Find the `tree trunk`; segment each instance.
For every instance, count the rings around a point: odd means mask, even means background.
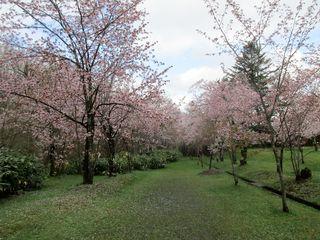
[[[231,149],[231,156],[230,156],[232,167],[232,173],[234,178],[234,182],[235,186],[237,186],[239,181],[238,179],[237,170],[237,166],[236,161],[237,163],[236,151],[236,147],[232,146]]]
[[[199,148],[198,146],[197,151],[197,156],[198,160],[197,162],[198,166],[200,162],[201,168],[205,167],[203,165],[202,152]]]
[[[300,181],[301,179],[300,162],[300,153],[299,149],[297,152],[297,148],[290,144],[290,157],[293,169],[295,176],[296,181]]]
[[[247,157],[248,149],[245,145],[241,150],[241,155],[242,159],[240,161],[240,165],[242,166],[247,164]]]
[[[76,141],[77,145],[77,152],[78,158],[76,162],[77,162],[77,172],[78,174],[82,174],[83,172],[81,167],[81,163],[80,160],[82,157],[82,147],[83,147],[80,140],[78,128],[78,124],[75,124]]]
[[[130,152],[127,152],[128,156],[127,154],[128,168],[129,168],[128,171],[131,172],[132,172],[132,157]]]
[[[48,158],[50,166],[50,171],[49,175],[52,176],[56,175],[55,174],[55,144],[53,143],[52,142],[49,146],[48,154]]]
[[[303,146],[302,148],[301,144],[299,144],[299,150],[302,164],[306,163],[305,162],[304,159],[304,155]]]
[[[116,153],[116,145],[115,140],[114,138],[110,136],[110,138],[108,138],[108,143],[110,154],[110,156],[108,160],[108,176],[110,177],[115,176],[116,172],[116,169],[114,161]]]
[[[213,155],[211,152],[210,156],[209,169],[210,171],[212,168]]]
[[[202,156],[201,154],[199,159],[201,164],[201,168],[204,168],[204,165]]]
[[[313,137],[314,149],[317,153],[318,152],[318,148],[317,137]]]
[[[219,159],[222,163],[224,160],[224,151],[223,146],[220,146],[219,149]]]
[[[283,170],[281,166],[281,157],[278,151],[277,147],[276,147],[274,142],[272,142],[272,147],[276,162],[277,167],[277,171],[280,183],[281,192],[282,202],[282,208],[283,212],[289,212],[289,209],[287,203],[286,195],[286,191],[284,182],[283,177]]]
[[[87,134],[85,140],[84,158],[83,163],[83,184],[93,184],[93,178],[94,174],[93,170],[93,166],[91,157],[93,152],[94,142],[94,129],[95,125],[94,120],[94,114],[89,113],[87,116],[88,121],[87,124],[86,129]]]
[[[283,164],[284,150],[284,146],[281,146],[279,159],[280,163],[281,170],[283,173]]]

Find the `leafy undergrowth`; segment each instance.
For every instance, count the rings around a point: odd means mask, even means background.
[[[284,177],[288,192],[303,199],[320,204],[320,152],[312,152],[312,148],[307,148],[304,150],[306,154],[305,160],[305,164],[302,164],[301,169],[307,167],[311,169],[312,173],[312,178],[306,181],[300,182],[296,182],[289,157],[289,152],[285,152],[284,169],[285,176]],[[274,157],[272,151],[269,149],[249,149],[248,160],[248,165],[238,167],[238,171],[239,175],[264,184],[280,189]],[[226,158],[224,162],[214,163],[214,166],[226,170],[231,170],[230,160]]]
[[[195,162],[187,159],[172,164],[165,169],[152,171],[135,172],[109,179],[104,177],[95,178],[96,183],[91,186],[76,185],[82,180],[80,176],[68,176],[49,179],[44,189],[36,192],[29,192],[20,196],[14,196],[0,202],[0,239],[122,239],[229,239],[319,239],[320,233],[320,221],[319,212],[290,201],[289,205],[291,212],[287,214],[281,212],[280,208],[281,202],[278,197],[256,188],[243,184],[237,187],[233,186],[231,177],[223,173],[206,176],[198,174],[202,171]]]

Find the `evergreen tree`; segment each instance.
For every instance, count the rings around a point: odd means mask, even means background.
[[[236,62],[231,71],[228,75],[229,81],[232,82],[236,79],[240,77],[244,81],[249,84],[254,91],[262,93],[263,98],[267,93],[268,88],[268,84],[267,80],[270,73],[268,71],[270,67],[270,59],[267,58],[262,50],[261,45],[257,41],[253,40],[248,42],[243,48],[240,55],[236,58]],[[261,132],[267,133],[268,129],[266,125],[260,124],[256,124],[250,127],[253,131],[263,133]],[[241,165],[245,165],[247,162],[247,153],[248,149],[246,143],[244,143],[241,152],[242,159],[240,160]],[[258,115],[262,112],[262,106],[257,106],[256,109]]]
[[[268,88],[267,83],[267,78],[269,74],[268,70],[270,67],[270,59],[267,58],[262,50],[261,45],[257,41],[253,40],[248,42],[243,48],[240,55],[236,59],[236,63],[232,68],[229,74],[229,78],[233,79],[237,76],[241,75],[245,78],[244,81],[247,81],[250,85],[255,91],[257,90],[265,95]]]

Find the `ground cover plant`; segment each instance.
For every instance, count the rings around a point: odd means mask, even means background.
[[[198,174],[203,170],[196,163],[195,159],[185,158],[160,170],[136,171],[113,178],[97,177],[96,183],[90,186],[78,185],[81,180],[81,176],[63,176],[48,179],[41,190],[0,201],[0,238],[8,239],[112,239],[235,239],[317,239],[320,233],[320,223],[319,212],[313,209],[294,202],[287,202],[292,210],[289,214],[280,213],[278,205],[279,197],[256,188],[242,183],[237,188],[230,184],[232,177],[223,173],[206,176]]]
[[[303,199],[320,204],[319,185],[320,187],[320,172],[319,165],[320,153],[312,150],[314,149],[310,147],[305,149],[306,154],[304,166],[312,170],[312,177],[307,180],[297,182],[295,179],[295,175],[292,169],[292,164],[290,160],[290,151],[285,151],[284,156],[284,177],[288,192]],[[275,175],[271,149],[267,148],[254,148],[248,150],[248,164],[238,168],[238,175],[279,189],[279,184]],[[228,171],[230,170],[228,156],[226,156],[226,162],[218,162],[214,161],[213,166]],[[240,153],[238,153],[238,157],[240,157]]]

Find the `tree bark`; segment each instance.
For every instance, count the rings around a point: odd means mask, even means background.
[[[49,175],[52,176],[56,175],[55,174],[55,144],[53,143],[52,142],[49,146],[48,154],[48,158],[50,166],[50,171]]]
[[[107,175],[110,177],[113,176],[115,176],[117,170],[114,162],[116,153],[116,142],[114,130],[111,124],[108,121],[108,125],[104,125],[103,128],[107,144],[109,154],[108,163]]]
[[[283,171],[283,164],[284,150],[284,146],[281,146],[279,159],[280,161],[280,165],[282,173]]]
[[[210,171],[212,168],[213,155],[211,152],[210,156],[209,169]]]
[[[236,151],[236,147],[232,146],[231,149],[231,155],[230,159],[231,157],[232,173],[234,178],[234,182],[235,186],[237,186],[239,182],[237,172],[237,166],[236,161],[237,163]]]
[[[116,171],[114,161],[116,153],[116,146],[115,139],[113,137],[109,137],[111,138],[108,138],[108,143],[110,154],[110,156],[108,160],[108,176],[110,177],[115,175]]]
[[[242,160],[241,158],[240,165],[242,166],[247,164],[247,159],[248,147],[244,146],[241,150],[241,154]]]
[[[87,124],[86,129],[87,134],[85,140],[85,146],[83,164],[83,184],[93,184],[93,176],[94,176],[92,160],[91,157],[93,152],[94,144],[94,131],[95,125],[94,118],[94,114],[90,113],[86,115],[88,120]]]
[[[317,153],[318,152],[318,148],[317,137],[313,137],[314,149]]]
[[[219,147],[219,158],[220,162],[223,162],[224,160],[224,152],[223,145],[222,143]]]
[[[276,162],[277,167],[277,171],[280,183],[281,194],[282,200],[282,208],[283,212],[289,212],[289,209],[287,204],[286,193],[285,184],[283,178],[283,170],[281,166],[281,157],[278,151],[277,147],[276,147],[274,142],[272,142],[272,147]]]
[[[300,151],[301,160],[302,164],[305,164],[304,157],[304,153],[303,148],[300,144],[299,146],[299,153]]]

